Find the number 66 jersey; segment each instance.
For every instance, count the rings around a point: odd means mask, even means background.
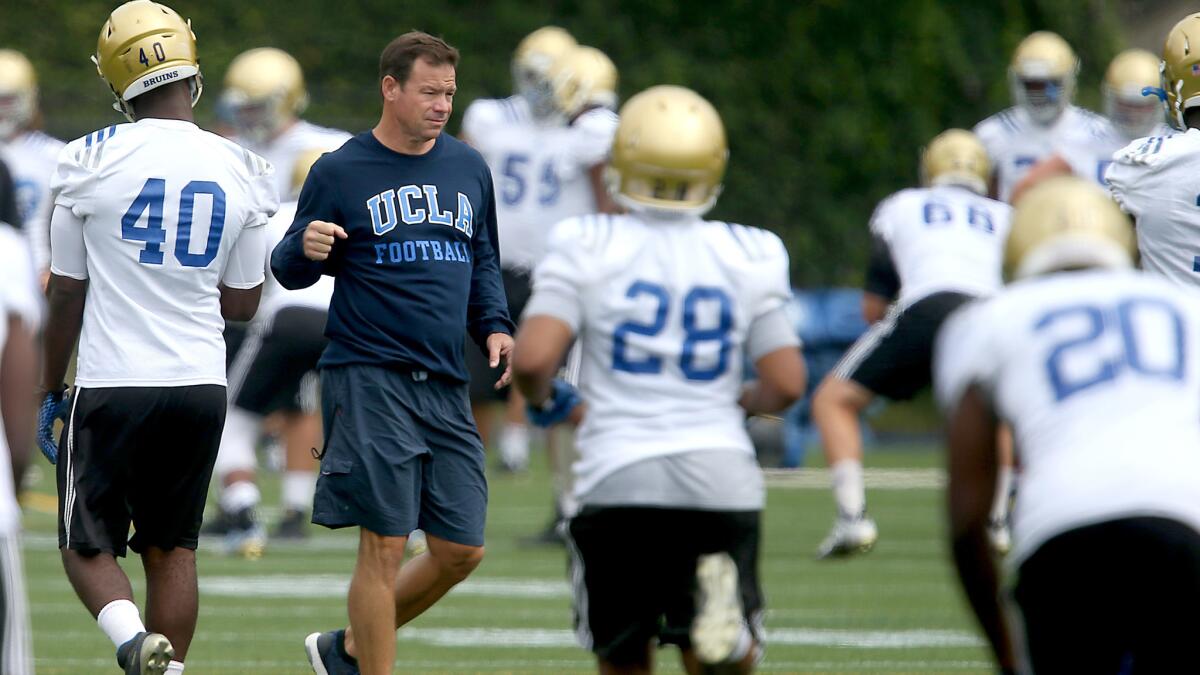
[[[1200,295],[1155,276],[1131,270],[1095,270],[1059,273],[1015,283],[991,299],[969,305],[948,321],[938,337],[934,380],[942,407],[952,409],[972,384],[993,403],[1001,419],[1011,424],[1022,471],[1013,516],[1014,546],[1009,560],[1016,566],[1047,540],[1070,529],[1122,517],[1169,516],[1200,530]]]
[[[577,495],[585,495],[606,476],[637,461],[692,451],[753,452],[738,402],[743,380],[743,364],[781,347],[799,345],[784,308],[790,297],[787,253],[778,237],[764,230],[684,216],[668,220],[640,214],[583,216],[562,221],[550,233],[547,255],[535,270],[533,295],[524,316],[550,315],[567,323],[583,345],[579,385],[588,409],[575,441],[581,457],[575,466]]]
[[[278,207],[269,164],[258,156],[187,121],[149,118],[101,129],[65,146],[51,183],[55,206],[51,224],[52,274],[89,281],[79,347],[76,384],[84,387],[225,385],[225,376],[219,284],[245,290],[263,283],[264,225]]]

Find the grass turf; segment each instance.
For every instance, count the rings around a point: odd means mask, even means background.
[[[814,562],[812,552],[831,524],[832,508],[828,487],[818,486],[771,486],[760,566],[768,603],[767,628],[770,641],[761,672],[793,673],[866,672],[951,673],[988,671],[991,662],[961,596],[950,565],[944,535],[940,488],[868,489],[869,506],[880,527],[881,541],[870,555],[843,561]],[[592,655],[574,645],[563,550],[555,548],[521,548],[515,540],[540,529],[549,513],[549,480],[540,461],[527,476],[492,475],[487,557],[472,579],[398,634],[397,673],[594,673]],[[189,674],[310,673],[301,644],[306,633],[345,625],[344,589],[354,561],[355,534],[349,531],[327,532],[316,527],[310,544],[271,547],[260,561],[220,556],[216,542],[203,541],[198,560],[202,584],[200,624],[188,660]],[[42,496],[26,507],[26,573],[33,624],[37,672],[42,675],[117,672],[112,647],[74,596],[59,563],[49,498]],[[941,463],[932,447],[869,454],[867,467],[928,469]],[[658,651],[659,672],[682,673],[673,650]],[[52,494],[52,474],[44,466],[34,491]],[[141,569],[135,558],[124,565],[141,596]],[[278,484],[270,476],[263,482],[268,504],[274,503]]]

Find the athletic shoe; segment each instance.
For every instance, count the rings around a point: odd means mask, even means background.
[[[215,517],[205,519],[200,531],[200,535],[213,536],[223,536],[228,533],[233,521],[232,515],[222,509],[219,509]]]
[[[727,553],[721,552],[702,556],[698,559],[696,573],[697,583],[696,614],[691,627],[691,642],[697,658],[704,664],[720,664],[736,658],[735,650],[742,644],[749,647],[748,630],[745,625],[739,593],[737,566]]]
[[[305,640],[305,651],[311,666],[316,675],[361,675],[356,661],[344,653],[344,630],[317,632],[308,635]]]
[[[854,518],[838,517],[831,532],[820,545],[817,551],[817,559],[825,559],[849,556],[870,551],[878,538],[877,528],[874,521],[862,514]]]
[[[309,535],[308,529],[309,517],[307,513],[298,509],[287,509],[271,535],[271,539],[286,540],[300,540],[307,539]]]
[[[1011,537],[1010,530],[1006,521],[1002,520],[993,520],[989,522],[987,531],[989,542],[993,550],[998,554],[1002,556],[1007,554],[1011,547]]]
[[[175,655],[175,651],[169,640],[161,634],[143,631],[119,647],[117,651],[117,662],[126,675],[162,675]]]
[[[266,534],[264,528],[258,521],[254,507],[246,507],[231,515],[230,529],[225,533],[224,550],[227,555],[237,555],[252,560],[260,559],[265,550],[266,542]]]
[[[567,524],[565,520],[557,519],[552,519],[540,532],[518,538],[518,548],[535,548],[552,546],[563,547],[566,541],[566,531]]]

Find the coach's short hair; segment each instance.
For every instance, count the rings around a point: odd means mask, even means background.
[[[420,31],[411,31],[393,39],[383,50],[380,57],[379,74],[380,80],[389,75],[402,85],[406,83],[412,69],[412,65],[417,58],[421,58],[436,66],[447,64],[457,66],[459,55],[458,50],[448,44],[442,39]]]

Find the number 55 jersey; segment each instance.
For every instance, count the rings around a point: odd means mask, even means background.
[[[187,121],[145,118],[136,123],[111,126],[73,141],[63,149],[51,184],[55,206],[51,227],[52,274],[89,281],[80,340],[76,383],[82,387],[225,385],[225,373],[219,284],[241,290],[262,284],[265,241],[263,226],[278,207],[269,164],[258,156]]]
[[[1001,418],[1012,426],[1021,472],[1013,518],[1014,544],[1010,560],[1015,566],[1047,540],[1070,529],[1117,518],[1140,516],[1171,516],[1200,530],[1200,296],[1158,277],[1130,270],[1097,270],[1060,273],[1015,283],[993,298],[967,306],[944,325],[937,342],[935,384],[942,405],[953,405],[972,384],[993,402]]]
[[[595,215],[568,219],[552,228],[546,257],[534,272],[534,294],[524,316],[549,315],[566,322],[583,345],[580,386],[588,410],[575,442],[581,456],[575,467],[577,495],[585,495],[605,477],[640,460],[693,451],[753,452],[738,402],[743,380],[743,364],[782,347],[799,345],[784,308],[790,297],[787,253],[778,237],[764,230],[685,216],[667,220],[644,215]]]

